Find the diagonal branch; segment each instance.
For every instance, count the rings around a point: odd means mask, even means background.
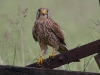
[[[90,43],[76,48],[68,51],[64,53],[56,55],[54,59],[50,60],[49,58],[44,60],[43,65],[44,68],[48,68],[52,69],[58,67],[62,65],[67,64],[74,61],[88,56],[93,54],[98,53],[100,52],[100,40],[98,40]],[[26,67],[38,67],[36,63],[32,63],[34,64],[27,65]]]

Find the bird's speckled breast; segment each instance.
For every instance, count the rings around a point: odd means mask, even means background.
[[[43,21],[39,21],[35,22],[37,23],[37,28],[36,28],[38,40],[41,44],[42,43],[52,46],[56,44],[58,44],[59,41],[54,33],[49,29],[53,28],[51,27],[53,23],[51,22],[49,21],[51,20],[41,20]]]

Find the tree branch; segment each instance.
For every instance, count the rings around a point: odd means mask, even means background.
[[[44,60],[42,67],[52,69],[60,66],[66,64],[70,63],[74,61],[88,56],[93,54],[98,53],[100,52],[100,40],[98,40],[90,43],[76,48],[68,51],[64,53],[56,55],[54,59],[50,60],[49,58]],[[37,63],[34,63],[29,65],[25,66],[27,67],[38,67],[39,69],[39,66],[37,66]]]
[[[0,75],[100,75],[99,73],[95,73],[83,72],[67,71],[61,70],[55,70],[45,69],[41,69],[29,67],[23,67],[9,66],[0,66]]]

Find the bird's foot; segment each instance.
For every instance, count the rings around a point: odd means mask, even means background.
[[[51,59],[55,58],[55,54],[52,54],[48,57]]]
[[[43,58],[41,56],[37,63],[38,66],[42,66],[43,62]]]

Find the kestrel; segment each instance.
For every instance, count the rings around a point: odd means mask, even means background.
[[[50,46],[53,48],[53,51],[51,55],[50,56],[50,57],[54,57],[55,55],[55,51],[57,51],[61,53],[69,50],[68,49],[66,46],[66,44],[64,40],[64,36],[62,32],[62,30],[59,25],[52,20],[50,16],[49,11],[47,8],[39,8],[36,15],[36,20],[32,29],[32,31],[33,37],[35,41],[39,42],[39,43],[42,53],[41,53],[39,61],[38,60],[37,64],[41,64],[43,61],[43,57],[42,59],[43,56],[46,52],[48,48],[47,46],[49,45]]]

